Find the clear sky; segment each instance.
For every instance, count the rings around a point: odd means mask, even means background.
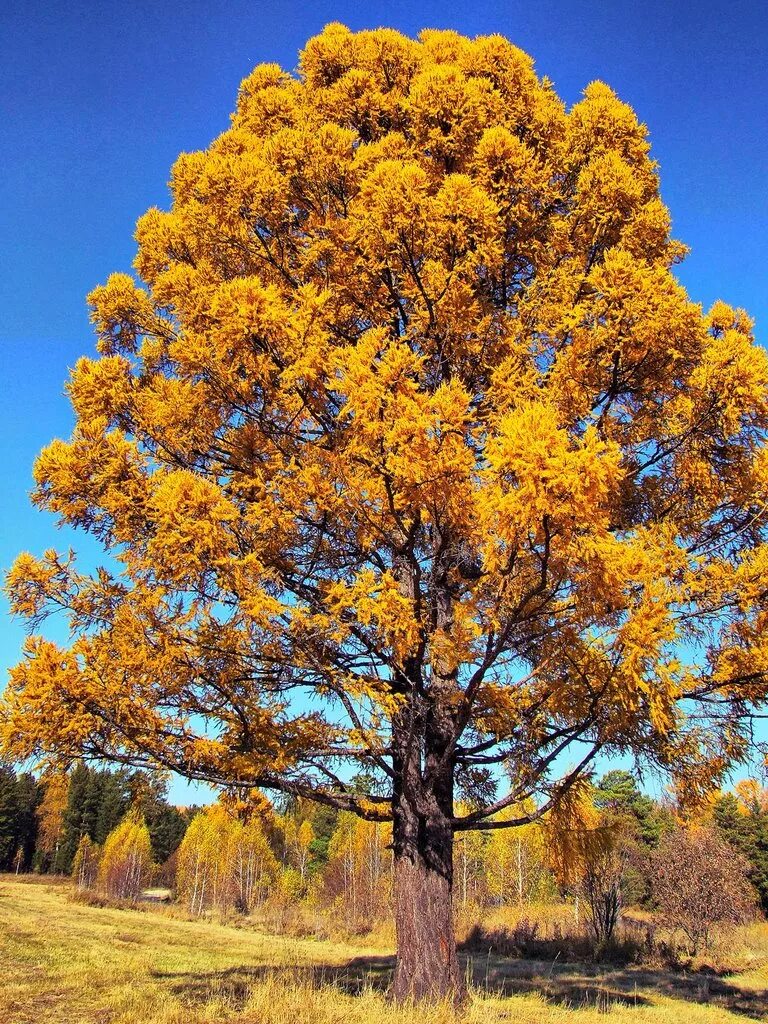
[[[260,61],[274,61],[292,70],[303,42],[330,21],[342,21],[353,29],[389,26],[414,35],[423,27],[452,28],[469,35],[500,32],[529,53],[569,105],[594,78],[608,82],[648,125],[676,235],[693,249],[678,273],[693,299],[707,305],[719,296],[756,317],[758,339],[768,344],[768,152],[766,39],[768,7],[753,0],[526,0],[335,2],[149,0],[2,0],[0,7],[0,338],[3,362],[0,377],[0,569],[6,570],[19,550],[85,544],[77,537],[57,531],[49,515],[32,510],[28,501],[33,457],[53,436],[68,436],[73,421],[62,391],[67,372],[79,355],[94,352],[84,295],[114,271],[131,270],[134,221],[151,205],[166,205],[169,169],[179,152],[203,148],[227,126],[240,80]],[[6,668],[17,661],[24,633],[0,605],[0,689]],[[188,789],[174,785],[176,800],[191,799]]]

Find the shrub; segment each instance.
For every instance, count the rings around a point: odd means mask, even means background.
[[[587,916],[594,937],[597,953],[602,952],[612,939],[622,905],[622,881],[624,869],[624,858],[620,850],[610,842],[593,846],[585,858],[583,872],[577,888],[585,903]]]
[[[695,956],[701,946],[708,947],[714,925],[738,925],[754,917],[756,910],[756,893],[747,880],[749,864],[742,855],[709,828],[677,829],[663,838],[658,849],[651,855],[651,877],[653,894],[664,921],[669,928],[682,931],[687,936],[690,954]]]

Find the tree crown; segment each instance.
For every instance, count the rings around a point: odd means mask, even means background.
[[[670,270],[685,249],[672,239],[645,128],[605,84],[594,82],[570,111],[534,72],[531,59],[500,36],[469,40],[451,32],[424,31],[416,42],[389,30],[355,33],[334,24],[306,44],[296,78],[274,65],[259,65],[242,84],[231,126],[204,152],[183,154],[172,171],[170,211],[150,210],[138,223],[137,275],[116,274],[90,296],[100,355],[79,360],[68,386],[78,422],[70,442],[54,441],[37,460],[35,502],[100,539],[112,562],[90,574],[57,552],[20,556],[8,581],[14,609],[36,625],[51,610],[66,609],[74,636],[68,648],[34,635],[5,695],[4,736],[16,754],[88,755],[164,766],[214,783],[272,787],[379,819],[389,816],[391,793],[406,776],[427,787],[448,769],[474,798],[473,810],[451,820],[455,828],[479,827],[496,811],[539,795],[538,814],[561,798],[600,751],[631,752],[681,776],[693,793],[704,788],[747,750],[750,714],[766,693],[765,529],[768,363],[745,314],[720,303],[704,316]],[[362,794],[346,781],[354,771],[371,773],[376,784]],[[501,769],[510,781],[508,796],[493,794]]]

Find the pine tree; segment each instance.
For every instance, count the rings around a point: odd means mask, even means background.
[[[617,769],[607,772],[598,782],[594,791],[595,806],[600,810],[608,811],[615,817],[620,818],[638,841],[648,848],[655,848],[664,832],[670,830],[673,826],[672,815],[667,813],[650,797],[642,793],[634,776],[626,770]]]
[[[36,812],[43,796],[43,791],[34,776],[28,772],[17,776],[16,787],[17,799],[16,848],[20,853],[19,865],[22,870],[29,870],[32,866],[35,854],[38,832],[38,823]]]
[[[325,865],[328,859],[328,847],[338,821],[338,811],[332,807],[320,805],[316,805],[311,819],[314,833],[314,837],[310,844],[310,851],[313,863],[319,867]]]
[[[0,870],[10,870],[17,847],[17,836],[19,811],[16,773],[10,765],[0,763]]]
[[[106,838],[100,835],[99,822],[106,772],[87,768],[87,776],[81,811],[80,829],[82,834],[88,834],[95,842],[99,838]]]
[[[183,814],[175,807],[163,802],[146,809],[145,816],[152,844],[154,859],[159,863],[164,863],[178,848],[183,838],[187,828],[187,822]]]
[[[86,813],[87,831],[93,840],[102,846],[109,835],[119,824],[127,812],[131,802],[128,778],[125,772],[102,771],[92,776],[92,795],[87,802],[88,809]],[[97,808],[94,822],[92,817],[91,798]]]
[[[134,804],[140,808],[149,831],[155,861],[162,865],[176,851],[185,833],[189,819],[177,808],[167,802],[167,784],[165,780],[155,775],[138,771],[130,777],[129,786]]]
[[[63,814],[63,823],[59,857],[61,869],[66,873],[70,872],[77,848],[84,832],[83,821],[83,812],[90,775],[90,771],[84,764],[78,763],[70,774],[66,807]]]
[[[768,813],[765,808],[755,804],[746,807],[732,794],[728,793],[721,796],[712,806],[712,819],[719,833],[736,849],[745,857],[749,865],[748,878],[757,891],[763,911],[768,913]]]

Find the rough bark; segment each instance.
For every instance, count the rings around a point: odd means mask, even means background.
[[[453,815],[454,761],[451,750],[458,668],[455,663],[436,658],[431,661],[430,685],[425,687],[421,650],[403,668],[399,686],[405,704],[394,717],[392,744],[393,794],[394,900],[397,947],[397,958],[392,994],[395,1001],[420,1000],[462,1002],[466,992],[458,961],[453,916]],[[449,635],[453,624],[453,599],[444,562],[448,543],[442,538],[434,577],[434,626]],[[408,555],[408,539],[406,535],[395,565],[401,593],[419,606],[419,563]]]
[[[461,1003],[466,992],[459,967],[453,919],[452,886],[452,831],[446,820],[421,818],[405,803],[396,809],[394,824],[394,883],[397,960],[392,992],[395,1001],[446,999]]]

